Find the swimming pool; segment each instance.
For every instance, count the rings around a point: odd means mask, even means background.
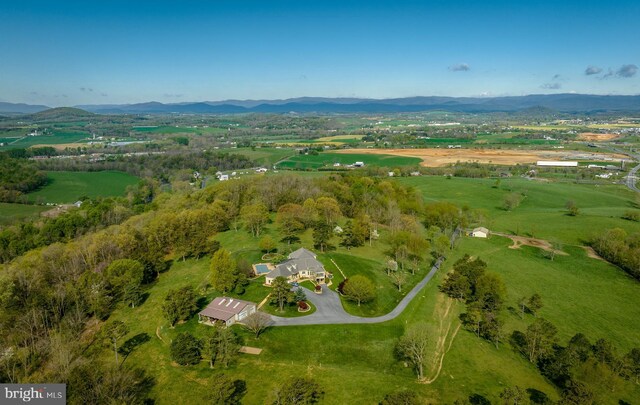
[[[256,272],[258,275],[263,274],[271,272],[266,264],[257,264],[253,267],[255,267]]]

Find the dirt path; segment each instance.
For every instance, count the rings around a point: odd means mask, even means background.
[[[500,236],[506,237],[512,240],[513,244],[508,248],[514,249],[518,249],[523,245],[535,247],[549,252],[553,252],[558,255],[566,256],[569,254],[561,250],[555,250],[549,241],[540,239],[512,235],[494,232],[493,234]]]
[[[588,257],[599,260],[603,261],[607,261],[606,260],[597,254],[597,253],[592,247],[588,246],[582,246],[582,247],[586,252]]]
[[[439,319],[438,336],[433,359],[433,363],[430,369],[431,378],[426,378],[421,382],[425,384],[432,384],[439,376],[442,369],[445,356],[449,351],[456,336],[461,326],[455,313],[452,309],[454,304],[454,300],[443,295],[439,295],[435,311],[435,316]]]

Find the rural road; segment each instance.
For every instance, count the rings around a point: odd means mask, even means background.
[[[640,192],[640,187],[639,189],[636,182],[637,180],[638,174],[640,170],[640,164],[631,169],[625,179],[626,185],[631,190],[636,192]],[[609,148],[609,149],[622,154],[625,154],[635,159],[640,163],[640,159],[640,155],[632,153],[628,151],[621,150],[616,148]],[[597,145],[601,147],[603,145]]]
[[[384,315],[376,317],[360,317],[348,314],[343,307],[338,293],[330,289],[326,285],[322,285],[322,294],[317,294],[305,288],[305,292],[309,301],[316,307],[316,311],[311,315],[299,317],[291,318],[272,316],[272,326],[318,325],[325,324],[371,324],[384,322],[394,319],[404,311],[408,305],[427,284],[433,277],[440,267],[445,258],[438,259],[424,279],[414,286],[392,311]],[[459,234],[459,230],[457,228],[451,237],[452,243]]]

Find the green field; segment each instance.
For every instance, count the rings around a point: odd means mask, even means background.
[[[363,162],[368,166],[395,168],[397,167],[418,165],[422,161],[420,158],[404,157],[389,155],[363,154],[349,154],[325,152],[317,155],[297,155],[283,161],[278,164],[278,168],[297,169],[317,169],[323,167],[332,167],[334,163],[339,163],[342,165],[354,164],[357,160]]]
[[[270,168],[279,161],[295,154],[296,153],[293,149],[285,148],[278,149],[265,147],[263,148],[256,148],[252,150],[251,148],[223,148],[216,150],[219,152],[245,155],[245,156],[254,161],[258,164],[266,166]]]
[[[120,308],[111,318],[126,321],[131,330],[128,338],[145,332],[151,340],[138,348],[125,360],[130,366],[143,365],[157,379],[154,394],[158,404],[202,402],[205,397],[209,379],[221,373],[247,381],[247,391],[243,403],[271,403],[274,399],[274,391],[281,382],[296,375],[309,375],[324,387],[326,403],[373,404],[387,393],[401,389],[413,390],[430,402],[449,403],[477,393],[496,403],[500,401],[498,393],[506,387],[515,385],[541,390],[554,400],[559,395],[534,367],[506,344],[497,348],[463,329],[459,331],[445,357],[440,375],[431,385],[417,384],[411,371],[393,358],[392,347],[406,326],[419,321],[428,321],[434,332],[434,341],[438,334],[439,315],[446,300],[437,287],[445,274],[441,271],[401,316],[393,321],[375,325],[336,325],[271,328],[258,341],[240,329],[236,329],[248,345],[264,349],[260,356],[243,355],[227,369],[209,369],[206,363],[193,367],[179,367],[170,362],[168,344],[180,332],[189,331],[199,336],[206,336],[209,327],[198,324],[196,317],[174,329],[169,328],[160,310],[162,300],[169,289],[191,284],[200,291],[208,274],[208,259],[178,262],[151,287],[149,298],[139,308]],[[486,240],[464,238],[443,270],[447,271],[455,259],[465,253],[479,256],[489,264],[489,270],[501,274],[507,286],[508,298],[507,306],[515,306],[520,296],[539,292],[545,305],[539,314],[558,326],[560,343],[564,344],[573,333],[583,332],[592,340],[608,336],[622,353],[637,344],[638,327],[635,321],[640,315],[640,285],[627,277],[618,269],[604,262],[588,258],[581,249],[566,249],[570,256],[557,256],[553,262],[542,257],[536,248],[508,249],[508,239],[496,237]],[[224,246],[235,251],[235,256],[254,260],[257,251],[245,231],[230,231],[218,236]],[[640,397],[640,387],[624,383],[614,392],[598,392],[600,403],[616,404],[620,398],[632,403]],[[506,333],[523,328],[534,319],[530,314],[521,319],[517,313],[505,310]],[[268,292],[257,281],[251,284],[242,298],[258,300]],[[350,252],[358,263],[366,252]],[[337,251],[333,257],[342,257],[346,268],[345,251]],[[453,310],[457,315],[462,309],[462,304],[454,304]],[[210,289],[205,295],[207,301],[217,294]],[[435,375],[435,369],[430,369],[429,376]]]
[[[50,209],[50,207],[34,205],[19,204],[7,203],[0,203],[0,225],[8,224],[20,219],[27,218],[36,217],[42,212]]]
[[[618,227],[631,231],[640,231],[640,223],[620,219],[622,215],[630,209],[640,209],[637,195],[622,185],[607,185],[575,184],[568,182],[553,182],[531,181],[520,178],[511,178],[501,179],[499,187],[494,189],[495,179],[446,178],[441,176],[424,176],[397,179],[402,183],[416,188],[423,194],[425,201],[449,201],[461,207],[466,206],[479,210],[485,218],[480,224],[492,230],[545,239],[557,239],[568,244],[583,244],[596,232],[606,229]],[[505,211],[502,207],[505,196],[513,192],[519,192],[527,194],[520,205],[511,212]],[[566,215],[565,203],[572,199],[579,208],[579,215],[573,217]]]
[[[28,194],[29,199],[34,202],[43,203],[49,202],[54,203],[72,203],[85,196],[91,198],[111,196],[119,196],[124,194],[127,187],[138,183],[138,178],[129,174],[121,172],[103,171],[105,172],[48,172],[48,176],[50,181],[46,186],[39,190]]]
[[[0,142],[9,142],[10,144],[0,147],[1,150],[20,148],[27,148],[36,145],[53,145],[82,142],[90,135],[87,133],[82,132],[60,131],[55,131],[53,135],[27,136],[20,138],[9,138]]]
[[[227,128],[211,127],[192,127],[170,126],[140,126],[138,127],[133,127],[132,130],[136,132],[155,134],[181,134],[179,133],[188,134],[208,134],[223,133],[227,131]]]

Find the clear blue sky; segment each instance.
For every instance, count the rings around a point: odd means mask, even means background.
[[[40,103],[52,106],[98,103],[173,102],[236,99],[268,99],[304,96],[387,98],[423,95],[473,96],[571,92],[602,94],[640,94],[639,1],[576,1],[572,0],[540,1],[352,1],[172,1],[51,1],[0,1],[0,101]]]

